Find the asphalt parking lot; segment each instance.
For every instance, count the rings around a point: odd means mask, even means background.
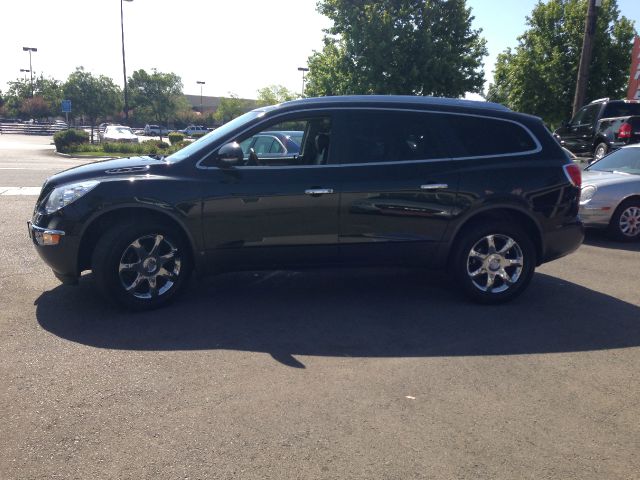
[[[186,295],[167,309],[143,314],[123,313],[104,303],[93,291],[91,275],[84,276],[77,287],[61,286],[31,248],[26,230],[36,196],[16,187],[37,187],[53,172],[87,161],[55,156],[47,138],[0,135],[0,447],[0,479],[178,479],[235,478],[384,479],[638,479],[640,468],[640,244],[619,244],[593,232],[576,254],[540,267],[528,291],[514,302],[498,307],[476,306],[445,286],[442,276],[417,270],[276,271],[227,274],[192,282]]]

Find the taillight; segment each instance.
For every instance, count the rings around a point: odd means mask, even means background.
[[[580,188],[582,179],[581,170],[578,165],[572,163],[572,164],[563,165],[563,169],[567,177],[574,187]]]
[[[630,139],[632,136],[632,128],[631,124],[627,123],[623,123],[620,128],[617,134],[617,135],[619,139]]]

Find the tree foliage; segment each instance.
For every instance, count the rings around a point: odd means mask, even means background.
[[[266,87],[262,88],[257,91],[257,106],[266,106],[278,104],[284,102],[294,100],[300,96],[281,85],[271,85]]]
[[[218,107],[214,115],[215,120],[220,123],[225,123],[245,113],[249,107],[245,100],[239,98],[236,94],[230,93],[230,97],[222,98]]]
[[[540,0],[527,19],[528,30],[520,37],[518,46],[514,49],[508,49],[497,57],[494,82],[489,88],[487,99],[502,103],[515,110],[542,116],[552,127],[569,118],[571,114],[584,31],[587,4],[587,0],[550,0],[544,3]],[[586,98],[593,99],[604,97],[621,98],[625,95],[635,31],[633,22],[621,15],[616,0],[603,0],[602,5],[598,10],[594,47]]]
[[[33,86],[33,96],[32,98],[31,84],[30,80],[20,79],[10,82],[8,82],[9,88],[4,98],[6,104],[5,107],[9,115],[14,116],[26,116],[30,118],[39,118],[55,116],[59,114],[63,95],[61,82],[54,79],[46,78],[42,75],[34,79]]]
[[[318,11],[333,21],[333,26],[327,30],[322,51],[313,53],[309,58],[309,79],[305,93],[312,96],[346,94],[410,94],[460,97],[467,92],[480,92],[484,84],[483,57],[488,54],[480,31],[472,28],[473,17],[464,0],[379,0],[374,2],[366,0],[318,0]]]
[[[142,69],[134,72],[128,80],[128,84],[132,106],[136,111],[136,115],[152,118],[161,125],[167,125],[170,119],[174,118],[179,110],[184,108],[183,84],[180,77],[174,73],[162,73],[154,69],[151,74]]]

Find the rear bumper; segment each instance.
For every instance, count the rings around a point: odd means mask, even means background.
[[[545,247],[543,257],[539,263],[542,264],[569,254],[578,249],[584,240],[584,226],[581,220],[578,219],[571,223],[566,224],[551,232],[547,232],[543,238]]]

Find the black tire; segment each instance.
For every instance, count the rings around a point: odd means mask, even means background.
[[[186,284],[192,270],[191,253],[187,242],[182,234],[169,226],[158,223],[128,223],[115,226],[108,230],[97,243],[92,256],[92,267],[94,280],[99,291],[108,299],[127,309],[137,311],[151,310],[166,305],[178,295]],[[137,239],[137,247],[132,246]],[[132,287],[128,292],[126,286]]]
[[[621,203],[613,214],[609,224],[608,231],[611,237],[619,241],[627,242],[640,241],[640,200],[636,199],[630,199]]]
[[[608,153],[609,148],[607,144],[603,142],[597,145],[594,150],[594,160],[598,160],[603,157]]]
[[[473,301],[484,304],[498,304],[510,301],[525,290],[534,274],[536,262],[536,249],[526,232],[516,224],[500,222],[475,223],[465,228],[459,233],[453,249],[450,265],[457,286]],[[488,237],[493,237],[494,246],[492,250]],[[508,248],[509,239],[515,243]],[[489,284],[492,276],[492,285]]]

